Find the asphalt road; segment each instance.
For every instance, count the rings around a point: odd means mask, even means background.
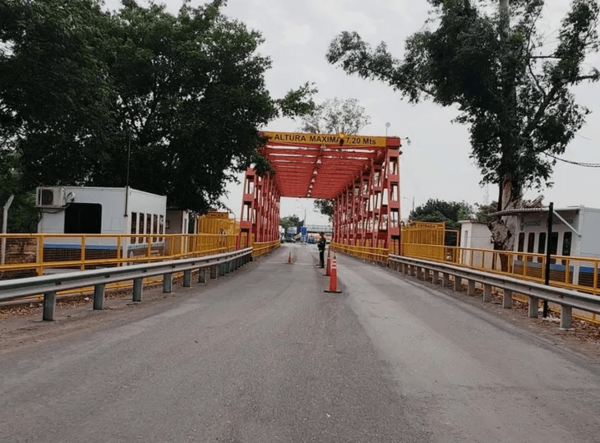
[[[186,295],[149,316],[123,324],[91,328],[0,354],[0,442],[261,442],[562,442],[600,442],[600,371],[595,364],[565,350],[555,349],[545,340],[453,298],[375,266],[340,256],[339,271],[343,294],[323,293],[328,281],[315,266],[317,254],[315,246],[288,245],[221,282],[189,289],[177,288]],[[295,264],[285,263],[291,250]]]

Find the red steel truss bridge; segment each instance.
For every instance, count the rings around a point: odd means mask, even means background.
[[[260,134],[268,141],[258,150],[271,164],[275,172],[260,177],[252,167],[246,171],[241,216],[241,228],[242,238],[249,242],[251,237],[258,243],[272,242],[279,239],[280,197],[334,199],[333,241],[350,245],[389,248],[399,243],[400,222],[399,160],[401,141],[399,137],[380,137],[359,135],[265,132]]]

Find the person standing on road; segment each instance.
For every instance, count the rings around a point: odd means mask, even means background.
[[[320,238],[317,244],[319,251],[320,263],[319,267],[324,269],[324,255],[326,244],[326,239],[324,233],[325,232],[320,232]]]

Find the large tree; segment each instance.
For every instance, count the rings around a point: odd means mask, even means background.
[[[98,0],[0,0],[0,79],[0,126],[6,153],[16,153],[20,166],[31,186],[65,184],[74,185],[125,186],[130,169],[129,186],[168,196],[168,206],[204,212],[223,195],[226,182],[234,179],[235,173],[256,162],[259,173],[269,167],[255,152],[262,141],[257,130],[279,115],[294,117],[311,111],[313,89],[307,84],[279,99],[272,98],[265,86],[264,74],[271,66],[271,60],[258,54],[258,47],[263,41],[260,34],[223,15],[224,0],[216,0],[195,9],[185,0],[177,15],[169,13],[164,6],[151,2],[146,8],[133,0],[123,0],[123,8],[117,12],[102,11]]]
[[[314,111],[302,117],[301,122],[300,131],[310,133],[322,133],[337,134],[342,133],[351,135],[357,134],[365,127],[370,124],[370,117],[366,112],[365,108],[361,106],[357,99],[351,98],[344,100],[337,98],[327,100],[321,104],[315,107]],[[334,201],[325,199],[315,199],[314,204],[315,210],[328,217],[330,222],[332,221],[334,212]]]
[[[424,205],[420,205],[412,211],[409,216],[409,220],[416,220],[426,222],[445,222],[448,227],[455,228],[460,228],[460,221],[470,219],[473,213],[473,207],[465,202],[451,202],[435,199],[429,199]]]
[[[108,73],[105,48],[110,21],[96,0],[0,0],[0,161],[5,162],[16,160],[23,180],[31,185],[46,184],[79,184],[88,181],[92,172],[104,160],[106,147],[111,145],[115,130],[112,109],[116,99]]]
[[[587,55],[598,50],[598,5],[596,0],[574,0],[555,37],[556,43],[550,46],[539,25],[545,9],[544,0],[436,0],[428,0],[431,6],[431,17],[424,28],[407,39],[405,56],[401,59],[393,58],[384,43],[373,49],[355,33],[344,32],[333,41],[327,55],[329,61],[342,67],[347,73],[388,83],[413,104],[427,98],[442,106],[458,105],[460,113],[455,120],[470,127],[472,154],[483,175],[482,183],[495,183],[499,188],[498,210],[509,210],[520,206],[525,189],[551,184],[550,180],[556,156],[560,155],[584,123],[589,110],[577,104],[569,88],[585,81],[597,81],[600,77],[598,70],[586,68],[584,61]],[[496,249],[513,249],[515,228],[514,217],[496,217],[491,226]]]

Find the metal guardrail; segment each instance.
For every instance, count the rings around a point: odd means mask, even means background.
[[[503,308],[507,309],[511,307],[514,292],[528,297],[529,306],[528,313],[529,318],[538,318],[539,300],[544,300],[559,305],[561,309],[560,328],[564,330],[571,329],[573,309],[578,309],[589,313],[600,314],[600,297],[558,287],[548,286],[534,282],[447,264],[401,256],[389,255],[390,267],[398,270],[407,275],[415,276],[420,280],[428,280],[429,274],[433,273],[432,280],[436,285],[440,280],[440,273],[442,277],[443,286],[450,286],[450,277],[453,277],[454,291],[461,291],[462,280],[467,280],[467,294],[475,295],[475,283],[483,284],[483,302],[490,302],[492,298],[492,287],[503,290]]]
[[[234,271],[248,262],[252,259],[252,248],[246,248],[241,250],[209,256],[120,267],[109,268],[25,278],[12,280],[0,281],[0,301],[9,301],[36,295],[43,294],[43,320],[54,320],[55,314],[57,292],[84,287],[94,286],[94,309],[99,310],[104,308],[105,290],[107,284],[125,281],[133,279],[133,301],[138,302],[142,300],[142,292],[143,282],[145,278],[163,275],[163,292],[168,293],[172,291],[172,279],[174,273],[183,272],[183,287],[190,287],[192,283],[192,271],[198,269],[199,273],[198,282],[205,283],[209,278],[214,279]]]

